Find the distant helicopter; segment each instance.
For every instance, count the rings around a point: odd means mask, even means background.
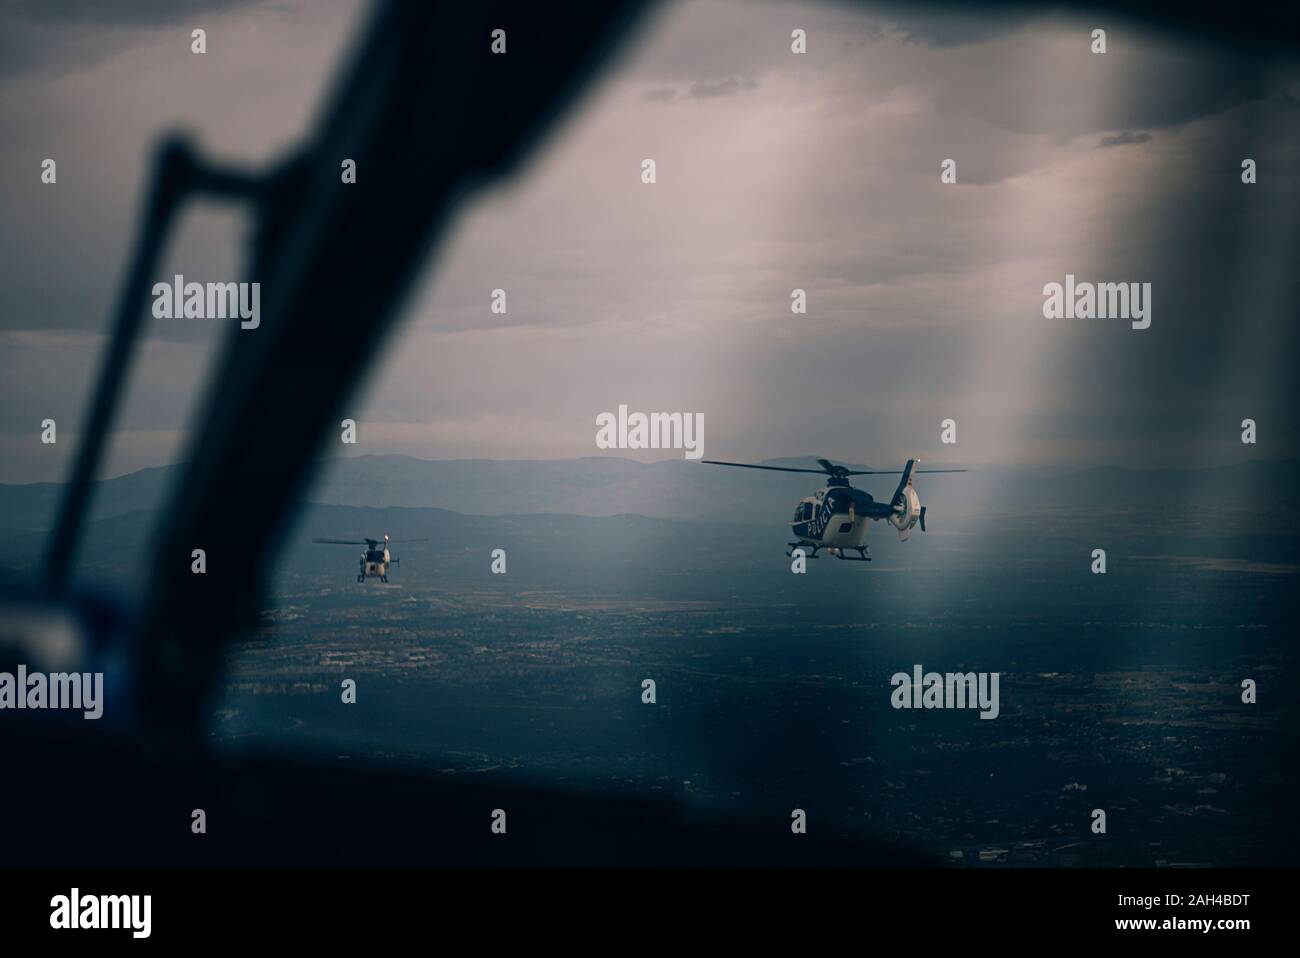
[[[427,541],[423,539],[392,540],[386,533],[383,538],[383,549],[379,548],[380,544],[379,540],[368,538],[360,540],[348,540],[328,538],[313,538],[314,543],[329,544],[366,545],[366,550],[360,555],[360,569],[356,581],[363,582],[368,577],[378,577],[382,583],[388,583],[387,572],[390,564],[399,563],[400,559],[391,557],[388,547],[389,543]]]
[[[867,520],[888,520],[898,531],[900,541],[906,541],[917,524],[924,533],[926,512],[912,483],[913,473],[946,473],[967,471],[963,469],[914,470],[917,459],[909,459],[903,470],[851,470],[824,459],[817,459],[821,469],[805,469],[705,460],[700,461],[710,464],[774,471],[821,474],[828,476],[826,486],[797,503],[791,526],[797,541],[788,543],[791,548],[811,549],[808,558],[815,558],[822,547],[841,560],[871,561],[866,552]],[[888,503],[879,502],[866,492],[851,486],[847,477],[856,475],[901,475],[899,485]],[[857,556],[846,555],[846,550],[856,550]]]

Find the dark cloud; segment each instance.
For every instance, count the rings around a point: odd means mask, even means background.
[[[1018,31],[1031,22],[1036,15],[1031,12],[993,8],[976,15],[955,6],[937,5],[928,7],[925,13],[908,13],[893,20],[893,26],[908,41],[939,49],[985,43],[998,37]]]
[[[1128,97],[1126,102],[1115,106],[1114,114],[1125,122],[1116,123],[1114,128],[1164,128],[1184,124],[1202,117],[1217,115],[1246,103],[1263,100],[1270,94],[1270,82],[1265,68],[1259,61],[1229,55],[1190,57],[1166,50],[1166,56],[1133,58],[1126,66],[1125,86],[1141,91],[1141,96]]]
[[[995,45],[1005,68],[998,71],[981,70],[966,83],[955,83],[956,73],[940,84],[935,103],[940,112],[963,116],[976,116],[1012,132],[1051,135],[1062,143],[1076,136],[1119,130],[1155,130],[1173,128],[1267,99],[1275,90],[1268,66],[1232,53],[1215,53],[1111,31],[1106,54],[1091,53],[1086,29],[1066,25],[1052,29],[1033,28]],[[991,54],[972,47],[963,64],[982,62]],[[1035,81],[1024,82],[1031,70]]]
[[[687,92],[688,96],[699,99],[732,96],[747,90],[755,89],[759,85],[757,80],[752,77],[729,77],[721,79],[697,81],[691,85]]]
[[[880,40],[884,34],[883,29],[876,25],[870,25],[862,35],[844,39],[841,44],[841,50],[847,53],[865,47],[871,42]]]
[[[1150,133],[1127,131],[1103,137],[1098,146],[1102,148],[1144,143],[1149,142],[1152,138]]]
[[[142,30],[184,26],[186,35],[192,27],[211,28],[203,19],[253,6],[258,0],[124,0],[120,2],[100,2],[96,0],[13,0],[0,5],[0,75],[14,77],[27,73],[61,75],[86,69],[129,47]]]
[[[222,12],[253,4],[259,0],[8,0],[0,5],[0,19],[12,23],[64,25],[75,23],[111,24],[141,26],[171,24],[191,21],[196,16],[216,12]]]

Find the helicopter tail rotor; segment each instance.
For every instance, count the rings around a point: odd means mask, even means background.
[[[912,474],[914,467],[918,460],[913,458],[907,460],[905,467],[901,474],[900,480],[895,492],[891,500],[891,504],[897,509],[904,501],[905,497],[905,490],[912,485]]]
[[[908,459],[902,474],[899,484],[891,500],[893,514],[889,520],[898,530],[900,541],[905,541],[910,537],[911,531],[921,520],[924,508],[921,504],[919,496],[912,484],[912,475],[917,459]]]

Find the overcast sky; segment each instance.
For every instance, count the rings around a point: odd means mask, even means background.
[[[859,6],[703,1],[664,4],[512,182],[477,196],[441,239],[395,333],[354,404],[362,453],[402,452],[427,458],[556,458],[597,454],[595,415],[618,408],[703,413],[706,456],[733,460],[808,454],[883,465],[916,453],[931,464],[1205,463],[1295,456],[1296,322],[1300,315],[1300,71],[1297,64],[1185,44],[1110,18],[957,17]],[[134,235],[152,146],[163,131],[186,128],[212,155],[259,164],[274,158],[309,128],[328,80],[368,7],[336,0],[99,4],[0,3],[0,482],[62,478]],[[139,355],[105,475],[176,461],[217,341],[234,323],[155,319]],[[247,221],[232,212],[190,206],[157,279],[240,280]],[[1123,319],[1044,319],[1042,287],[1070,273],[1082,281],[1152,283],[1151,328],[1136,331]],[[1260,445],[1242,447],[1239,422],[1259,421]],[[58,420],[59,443],[40,444],[40,421]],[[939,444],[942,419],[957,420],[957,446]],[[190,29],[207,29],[208,53],[190,53]],[[1241,159],[1258,161],[1258,184],[1241,184]],[[490,313],[491,290],[507,290],[508,315]],[[43,158],[58,160],[58,184],[41,184]],[[1092,28],[1107,29],[1107,53],[1090,53]],[[791,314],[790,293],[807,290],[808,314]],[[790,52],[793,28],[808,31],[808,53]],[[658,183],[641,183],[642,159],[656,160]],[[956,160],[957,184],[940,182],[944,159]]]

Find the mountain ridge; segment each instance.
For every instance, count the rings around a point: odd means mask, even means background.
[[[677,459],[644,462],[624,457],[600,456],[550,460],[422,459],[401,454],[367,454],[324,460],[302,499],[320,505],[431,508],[482,516],[549,514],[595,517],[627,515],[720,522],[783,521],[797,501],[820,487],[816,475],[723,468]],[[979,468],[966,473],[917,476],[916,484],[933,519],[1014,508],[1178,501],[1222,508],[1264,504],[1270,509],[1291,509],[1300,470],[1300,460],[1251,460],[1233,465],[1177,468],[1105,465],[1089,467]],[[93,521],[137,511],[163,509],[182,467],[173,465],[146,469],[95,482],[89,519]],[[45,482],[0,485],[0,532],[48,530],[53,524],[64,484]],[[855,478],[854,482],[880,499],[892,493],[894,478],[883,476]],[[757,464],[816,468],[813,457],[773,457]],[[960,468],[959,464],[945,462],[932,468]],[[867,465],[844,463],[854,471]]]

